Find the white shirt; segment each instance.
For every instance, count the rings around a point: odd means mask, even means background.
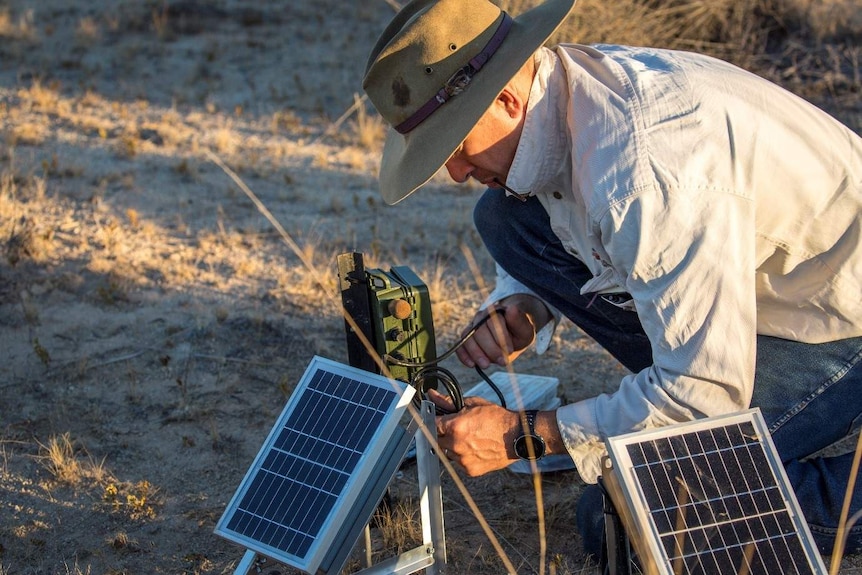
[[[594,275],[582,293],[628,292],[652,346],[654,365],[622,379],[618,391],[558,408],[557,421],[567,449],[584,481],[597,480],[605,437],[748,408],[754,377],[756,333],[816,344],[862,334],[862,138],[814,106],[767,81],[724,62],[696,54],[630,47],[565,45],[536,52],[537,68],[522,137],[506,183],[516,191],[534,193],[549,213],[552,229],[569,252],[585,263]],[[528,290],[498,268],[498,282],[489,302]],[[539,352],[546,348],[553,324],[540,334]]]

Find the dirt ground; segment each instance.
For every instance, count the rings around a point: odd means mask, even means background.
[[[292,2],[179,0],[169,1],[0,0],[0,348],[0,574],[217,574],[233,572],[244,550],[214,535],[212,530],[312,356],[347,361],[336,281],[335,255],[347,251],[362,251],[373,266],[409,265],[430,285],[440,348],[452,343],[488,288],[475,276],[472,264],[488,279],[493,271],[469,221],[476,188],[460,191],[439,181],[400,205],[386,208],[378,198],[375,176],[380,141],[373,120],[353,113],[369,48],[395,11],[387,0]],[[504,472],[464,482],[519,574],[541,571],[535,498],[529,476]],[[557,377],[564,403],[611,389],[625,371],[574,328],[563,325],[545,356],[526,355],[517,365],[517,371]],[[574,473],[558,472],[543,477],[543,501],[547,532],[546,573],[590,573],[574,529],[574,502],[583,485]],[[451,479],[443,478],[450,573],[500,574],[503,565]],[[376,559],[413,544],[417,521],[415,469],[407,463],[391,488],[398,507],[393,525],[374,529]],[[253,192],[288,234],[282,236],[242,188]],[[467,386],[477,378],[453,359],[446,364]]]

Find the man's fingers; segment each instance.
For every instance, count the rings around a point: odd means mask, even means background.
[[[475,407],[489,405],[497,405],[493,402],[489,401],[484,398],[477,396],[469,396],[464,399],[464,407]]]
[[[498,347],[507,352],[511,350],[510,326],[508,325],[509,317],[503,314],[509,310],[504,309],[498,310],[495,309],[489,312],[488,316],[480,330],[489,336]]]
[[[505,366],[512,347],[511,340],[505,325],[493,318],[476,330],[473,336],[466,341],[458,351],[458,356],[464,364],[470,367],[478,366],[485,369],[492,364]]]
[[[494,364],[505,366],[532,343],[536,334],[536,327],[530,313],[515,303],[511,305],[499,305],[479,312],[462,334],[472,333],[471,337],[457,350],[457,356],[462,363],[469,367],[478,367],[485,369]]]
[[[454,402],[450,396],[443,395],[435,389],[432,388],[427,390],[426,394],[427,398],[431,401],[438,407],[446,411],[451,412],[455,410],[455,406]],[[438,434],[439,432],[439,423],[438,425]]]
[[[477,365],[485,370],[500,357],[498,347],[487,352],[480,343],[480,340],[475,336],[465,342],[458,350],[457,354],[462,363],[469,367],[474,367]]]

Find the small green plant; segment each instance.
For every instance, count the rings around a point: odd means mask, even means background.
[[[110,482],[105,485],[102,495],[102,501],[109,505],[113,511],[123,513],[134,519],[152,518],[156,516],[155,510],[151,503],[151,499],[157,490],[146,479],[132,484],[119,484],[115,482]]]
[[[163,41],[171,39],[171,30],[169,24],[169,7],[167,2],[165,1],[160,8],[154,8],[152,11],[152,27],[159,39]]]
[[[82,46],[88,47],[95,43],[100,38],[100,32],[98,24],[92,17],[85,17],[79,20],[75,33],[75,38],[77,43]]]
[[[51,358],[49,353],[45,347],[40,343],[38,338],[34,338],[33,343],[33,348],[34,352],[43,364],[46,366],[50,365]]]
[[[118,274],[113,273],[109,273],[102,284],[97,287],[96,292],[99,301],[106,305],[116,305],[120,303],[129,301],[129,281]]]
[[[134,551],[140,549],[137,541],[129,537],[127,533],[121,531],[117,533],[111,538],[109,538],[107,542],[110,547],[116,550],[129,550]]]

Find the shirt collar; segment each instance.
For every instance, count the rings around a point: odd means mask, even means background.
[[[536,70],[530,92],[524,126],[514,158],[508,174],[506,184],[518,193],[536,193],[560,172],[568,145],[568,130],[566,126],[556,126],[566,115],[565,111],[567,99],[563,93],[567,85],[565,81],[565,73],[555,52],[547,48],[542,48],[534,55]],[[548,130],[549,126],[557,129]]]

